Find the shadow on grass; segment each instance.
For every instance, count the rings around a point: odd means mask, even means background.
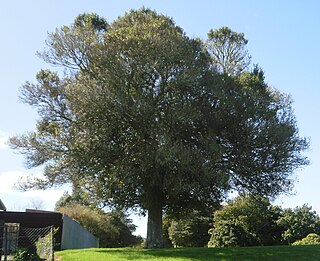
[[[189,248],[167,249],[132,249],[128,248],[122,249],[95,249],[92,251],[96,252],[112,254],[116,255],[126,260],[153,260],[155,259],[164,260],[168,259],[173,260],[191,260],[196,261],[219,260],[264,260],[280,261],[289,260],[320,260],[320,245],[314,246],[293,246],[259,247],[226,248]]]

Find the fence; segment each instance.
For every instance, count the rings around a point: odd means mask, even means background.
[[[2,260],[6,261],[14,257],[14,260],[46,260],[53,261],[54,259],[53,242],[54,244],[53,236],[54,232],[53,226],[46,227],[40,228],[26,228],[22,227],[17,223],[6,223],[0,227],[0,261]]]

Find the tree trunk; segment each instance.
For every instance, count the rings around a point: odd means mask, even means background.
[[[147,234],[147,238],[146,247],[149,248],[161,248],[163,247],[162,226],[162,206],[156,202],[153,203],[155,204],[148,208],[148,215]]]

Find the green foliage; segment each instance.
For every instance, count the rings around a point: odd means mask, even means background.
[[[35,244],[36,244],[37,254],[39,257],[44,258],[47,260],[49,260],[51,256],[52,258],[53,252],[53,247],[54,243],[52,242],[53,238],[53,234],[52,236],[49,232],[47,235],[43,237],[38,239]]]
[[[212,247],[237,246],[277,245],[278,244],[290,244],[303,238],[312,233],[320,234],[320,216],[307,205],[290,209],[282,209],[277,206],[272,206],[268,200],[264,198],[243,195],[231,201],[220,210],[215,212],[213,226],[209,231],[211,237],[208,245]]]
[[[320,235],[320,218],[316,212],[312,211],[312,207],[305,204],[301,207],[297,207],[293,209],[289,208],[284,210],[281,216],[277,222],[281,227],[283,231],[282,235],[283,241],[289,244],[306,237],[309,234],[315,233]]]
[[[276,222],[280,214],[280,209],[272,206],[268,200],[264,198],[258,197],[242,196],[231,201],[225,206],[221,210],[217,210],[214,214],[213,228],[209,230],[211,237],[208,246],[211,247],[249,246],[266,245],[273,245],[281,243],[281,231],[277,225]]]
[[[163,232],[162,236],[163,240],[163,244],[164,248],[172,248],[173,246],[172,241],[170,239],[169,235],[169,231],[168,231],[171,224],[171,219],[166,215],[164,215],[162,224],[163,226]]]
[[[59,208],[68,206],[69,205],[74,205],[76,204],[86,206],[97,207],[97,204],[89,199],[88,194],[85,192],[80,188],[74,188],[71,194],[71,196],[68,192],[64,192],[64,193],[55,204],[55,209],[59,209]]]
[[[314,233],[310,233],[312,234],[309,234],[304,238],[300,240],[294,242],[292,245],[311,245],[320,244],[320,236]]]
[[[210,237],[208,233],[210,226],[210,217],[202,215],[199,211],[194,211],[189,213],[188,213],[183,217],[172,219],[167,218],[169,224],[166,229],[167,229],[168,236],[174,247],[201,247],[206,246],[208,241]]]
[[[22,87],[21,100],[38,110],[39,116],[35,132],[10,138],[11,147],[25,153],[28,167],[44,166],[44,178],[28,179],[24,188],[36,187],[44,189],[57,184],[71,183],[74,188],[81,188],[91,200],[101,206],[114,206],[123,209],[139,207],[144,211],[148,211],[150,235],[156,235],[153,245],[161,246],[161,216],[162,210],[171,215],[187,209],[203,210],[220,202],[227,191],[232,188],[270,196],[274,196],[291,188],[290,174],[297,168],[309,163],[300,153],[308,147],[308,142],[299,136],[290,98],[273,90],[265,83],[262,71],[256,68],[251,72],[245,70],[248,56],[244,48],[247,42],[243,35],[224,28],[209,33],[209,40],[206,44],[197,39],[191,39],[170,18],[144,8],[133,10],[109,24],[102,18],[94,14],[83,14],[77,17],[72,25],[62,27],[49,35],[47,49],[39,55],[48,63],[68,68],[63,76],[46,69],[37,73],[37,84],[27,83]],[[213,58],[218,48],[241,56],[232,56],[225,61]],[[214,70],[225,63],[226,70]]]
[[[13,256],[13,260],[16,261],[20,261],[37,260],[38,258],[38,256],[35,249],[33,248],[19,248],[15,254]]]
[[[141,240],[142,239],[131,234],[135,230],[135,226],[133,225],[131,220],[127,218],[124,214],[117,212],[111,212],[107,213],[101,210],[80,205],[72,204],[64,207],[58,208],[59,212],[66,214],[70,217],[76,220],[84,227],[89,231],[99,238],[100,246],[103,247],[123,247],[136,245],[140,243]]]
[[[254,69],[252,73],[246,72],[237,77],[227,77],[223,76],[221,85],[217,84],[216,94],[221,97],[217,111],[219,116],[215,116],[215,121],[217,133],[221,134],[221,143],[223,144],[225,151],[224,159],[226,164],[220,167],[230,174],[229,184],[236,190],[260,195],[275,196],[284,191],[290,190],[292,186],[292,181],[289,174],[296,168],[307,163],[306,159],[293,152],[294,147],[300,151],[304,150],[308,145],[306,139],[299,139],[291,106],[292,101],[289,97],[272,90],[265,84],[263,73],[258,69]],[[227,126],[227,130],[223,128]]]
[[[58,210],[59,208],[64,207],[68,205],[72,205],[73,204],[78,203],[76,199],[71,195],[67,192],[64,192],[63,194],[58,200],[55,205],[55,210]]]
[[[214,31],[211,29],[208,34],[208,38],[206,42],[207,48],[211,55],[213,65],[217,71],[224,74],[233,75],[238,75],[245,71],[248,67],[250,63],[251,58],[246,49],[246,46],[248,42],[243,33],[238,33],[233,31],[227,27],[222,27]]]
[[[73,24],[70,26],[64,26],[58,29],[53,33],[49,34],[47,41],[47,45],[49,48],[43,52],[38,54],[44,61],[56,65],[60,65],[70,69],[76,69],[89,70],[90,64],[92,61],[92,56],[95,56],[94,52],[98,51],[99,46],[104,36],[104,33],[108,31],[110,27],[105,19],[95,14],[81,14],[76,17]]]

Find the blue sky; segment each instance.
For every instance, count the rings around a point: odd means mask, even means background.
[[[293,207],[307,203],[320,214],[319,188],[320,178],[318,174],[320,151],[320,126],[317,105],[320,100],[320,92],[318,79],[320,55],[319,49],[320,35],[320,1],[314,0],[260,0],[226,0],[222,1],[210,0],[197,1],[185,0],[138,1],[134,0],[101,1],[95,0],[61,0],[49,1],[41,0],[25,1],[12,0],[1,1],[0,16],[0,120],[0,197],[9,210],[21,210],[32,205],[31,201],[43,200],[46,209],[52,210],[56,201],[66,188],[56,188],[49,191],[40,191],[18,192],[12,188],[18,177],[27,173],[41,176],[41,170],[27,170],[24,165],[22,156],[10,150],[5,144],[6,137],[34,129],[36,118],[36,112],[18,101],[19,89],[25,81],[34,81],[36,73],[42,68],[50,68],[34,54],[44,49],[47,33],[63,25],[69,25],[78,14],[85,12],[94,12],[104,17],[110,22],[131,9],[148,7],[173,18],[177,24],[183,28],[189,36],[205,39],[208,31],[212,28],[227,26],[236,31],[243,32],[249,41],[248,47],[254,63],[259,64],[265,71],[269,85],[291,95],[294,101],[294,108],[301,135],[311,138],[310,150],[305,154],[310,158],[311,165],[295,173],[297,181],[294,190],[295,196],[282,196],[275,202],[286,207]],[[135,219],[139,227],[138,232],[144,236],[145,230],[144,220]]]

